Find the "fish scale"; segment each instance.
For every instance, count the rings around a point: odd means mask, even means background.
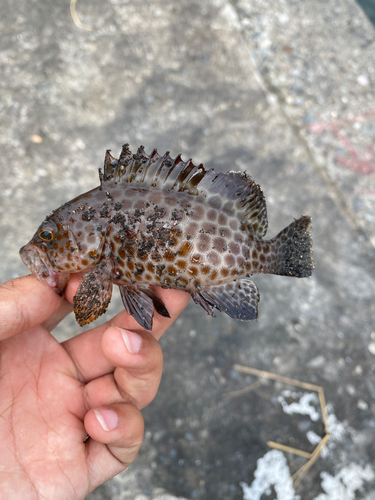
[[[160,156],[155,149],[147,156],[142,145],[134,155],[125,143],[118,160],[106,151],[103,171],[99,169],[100,186],[71,200],[52,212],[39,227],[31,241],[20,250],[22,260],[36,276],[62,294],[71,273],[85,273],[74,299],[74,308],[77,321],[82,326],[92,321],[106,311],[111,298],[113,284],[118,285],[125,309],[146,329],[151,329],[154,311],[169,318],[169,313],[159,297],[148,286],[153,285],[185,291],[213,317],[215,308],[234,318],[247,321],[258,316],[259,291],[250,278],[253,274],[266,273],[298,277],[310,277],[313,267],[311,232],[311,217],[302,216],[270,240],[264,240],[268,225],[266,203],[262,190],[247,174],[238,172],[216,173],[213,169],[206,171],[202,164],[196,166],[190,159],[184,163],[180,155],[173,159],[168,152]]]

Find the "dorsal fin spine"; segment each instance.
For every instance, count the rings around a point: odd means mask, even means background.
[[[157,154],[153,156],[153,158],[148,167],[144,177],[144,181],[152,185],[157,177],[162,159],[159,154],[155,153]]]
[[[146,178],[149,171],[150,166],[152,163],[153,158],[155,155],[155,151],[157,155],[157,153],[156,149],[154,149],[151,154],[146,158],[148,158],[146,164],[145,163],[143,174],[140,179],[139,182],[142,183],[146,181]]]
[[[155,178],[155,182],[159,185],[163,185],[165,182],[170,169],[173,164],[173,160],[170,156],[169,151],[167,151],[160,159],[160,164],[156,173]]]
[[[159,156],[156,148],[154,148],[150,156],[150,159],[152,159],[156,156]]]
[[[100,173],[101,183],[106,181],[112,178],[114,174],[114,163],[117,162],[116,158],[115,158],[110,154],[110,150],[107,150],[105,154],[104,165],[104,172],[105,173],[101,174]]]
[[[169,168],[165,176],[163,181],[161,178],[161,182],[163,182],[163,188],[170,190],[174,188],[179,179],[179,178],[185,167],[186,163],[182,159],[180,154],[174,160],[170,157],[170,162]]]
[[[175,159],[173,165],[174,166],[175,166],[179,163],[183,161],[181,155],[182,154],[178,154]]]
[[[122,148],[119,158],[119,162],[124,162],[124,160],[132,156],[132,154],[130,150],[130,145],[131,144],[127,143],[123,145]]]
[[[186,178],[184,180],[185,185],[188,190],[188,186],[191,182],[193,188],[193,184],[195,188],[196,186],[199,182],[197,183],[192,182],[195,176],[202,172],[200,166],[195,166],[192,162],[190,158],[188,161],[188,164],[186,168],[191,167],[192,167]]]
[[[155,148],[150,155],[146,154],[142,145],[133,156],[129,148],[129,144],[125,144],[122,148],[118,161],[107,151],[104,164],[104,174],[100,173],[101,184],[110,181],[143,184],[153,188],[168,190],[186,191],[191,195],[208,197],[208,204],[211,198],[214,207],[218,206],[218,196],[221,200],[221,209],[231,212],[235,209],[242,225],[258,237],[263,239],[267,229],[267,213],[265,199],[261,188],[245,173],[231,171],[225,174],[221,173],[215,173],[213,169],[206,171],[201,163],[196,167],[190,158],[187,162],[182,161],[181,154],[172,159],[168,151],[161,157]]]

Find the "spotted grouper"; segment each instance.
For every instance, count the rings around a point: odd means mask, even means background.
[[[161,316],[170,317],[160,297],[148,286],[153,285],[186,291],[209,314],[213,316],[215,308],[236,319],[246,321],[255,319],[258,314],[259,291],[250,278],[253,274],[264,273],[296,277],[310,277],[313,267],[310,227],[312,219],[306,215],[296,220],[271,240],[264,240],[268,224],[265,198],[261,189],[248,174],[238,172],[216,173],[213,169],[206,171],[202,164],[195,166],[191,160],[184,162],[179,154],[174,160],[168,152],[162,157],[154,150],[150,155],[146,154],[142,145],[134,155],[125,144],[118,160],[106,151],[103,171],[99,168],[100,186],[66,203],[46,217],[29,243],[20,250],[22,260],[36,276],[62,295],[71,273],[83,273],[83,279],[73,299],[76,320],[82,327],[106,312],[111,299],[113,284],[118,285],[125,309],[147,330],[151,329],[155,309]]]

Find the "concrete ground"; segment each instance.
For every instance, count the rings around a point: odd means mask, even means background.
[[[28,241],[45,215],[60,204],[98,185],[97,168],[102,165],[106,148],[117,155],[123,142],[182,155],[217,171],[247,170],[262,187],[268,204],[270,238],[302,213],[312,215],[316,267],[311,279],[301,280],[270,276],[255,276],[261,295],[259,321],[250,323],[237,322],[220,313],[215,320],[192,302],[161,341],[165,358],[164,376],[156,400],[143,412],[146,425],[145,441],[136,462],[126,471],[88,495],[88,500],[170,500],[177,499],[226,500],[330,500],[375,499],[375,97],[375,31],[354,0],[152,0],[79,0],[75,9],[86,30],[75,25],[67,2],[1,0],[0,39],[0,190],[0,279],[4,281],[26,273],[17,250]],[[245,388],[259,379],[233,369],[236,363],[322,386],[325,393],[331,437],[323,453],[294,490],[287,480],[307,459],[267,447],[269,440],[311,452],[325,433],[316,393],[262,378],[252,391],[227,398],[225,393]],[[79,332],[79,327],[68,317],[55,331],[60,340]],[[122,307],[116,297],[107,316]]]

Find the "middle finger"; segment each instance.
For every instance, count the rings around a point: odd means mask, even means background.
[[[148,405],[155,396],[161,379],[163,359],[161,347],[152,335],[146,332],[138,334],[112,327],[105,332],[102,341],[103,353],[110,363],[116,367],[114,374],[110,374],[91,381],[86,385],[85,390],[86,401],[89,408],[93,408],[123,402],[131,403],[140,409]]]

